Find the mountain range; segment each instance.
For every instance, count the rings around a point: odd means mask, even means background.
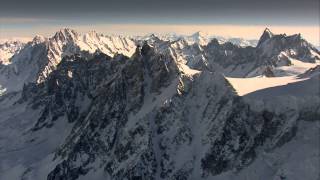
[[[15,46],[12,57],[0,66],[0,180],[79,180],[83,179],[98,180],[104,179],[117,180],[205,180],[288,179],[293,180],[308,179],[317,179],[319,172],[319,148],[320,86],[320,52],[300,35],[275,34],[266,28],[259,40],[254,42],[237,39],[223,41],[216,38],[206,38],[200,31],[190,36],[171,36],[162,37],[152,34],[146,37],[131,38],[122,36],[108,36],[93,32],[82,34],[70,29],[62,29],[50,38],[37,36],[30,42]],[[249,85],[256,89],[241,94]],[[259,89],[261,81],[263,85],[270,85]],[[280,84],[283,80],[292,82]]]

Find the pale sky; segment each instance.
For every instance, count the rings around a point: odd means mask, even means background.
[[[197,31],[202,31],[211,35],[235,37],[241,37],[251,39],[255,39],[259,38],[263,30],[267,27],[271,29],[274,33],[281,33],[292,34],[301,33],[304,38],[315,45],[319,45],[320,0],[317,0],[206,0],[106,0],[0,0],[0,39],[16,37],[32,37],[37,34],[49,36],[60,29],[66,27],[72,28],[81,32],[86,32],[92,30],[107,34],[119,34],[140,35],[152,33],[163,33],[174,32],[178,34],[191,34]]]

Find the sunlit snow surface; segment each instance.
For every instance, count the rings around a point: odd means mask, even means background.
[[[307,77],[301,78],[298,75],[302,74],[311,68],[313,68],[319,64],[319,62],[315,63],[305,63],[301,61],[297,60],[291,60],[293,65],[289,66],[283,66],[276,68],[276,72],[281,70],[287,74],[287,76],[277,77],[263,77],[241,78],[236,78],[226,77],[235,89],[237,91],[238,95],[242,96],[264,89],[289,85],[292,87],[298,83],[303,85],[300,90],[302,91],[312,88],[317,91],[317,84],[320,81],[319,76],[319,72]],[[282,94],[288,93],[289,94],[290,92],[283,89]],[[299,91],[299,89],[295,90]]]
[[[309,78],[299,79],[295,76],[289,76],[287,77],[274,77],[270,78],[266,77],[262,77],[244,78],[227,78],[232,85],[240,96],[243,96],[256,91],[268,88],[279,86],[283,86],[288,84],[306,80]]]

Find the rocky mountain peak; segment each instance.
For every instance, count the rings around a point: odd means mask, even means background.
[[[56,41],[60,41],[64,42],[65,41],[69,41],[77,39],[79,35],[76,31],[68,28],[62,28],[64,29],[60,29],[58,32],[57,31],[53,37]]]
[[[103,35],[99,34],[95,31],[89,31],[88,33],[84,34],[84,37],[87,41],[89,39],[100,40],[100,36],[101,36]]]
[[[273,34],[269,28],[267,26],[264,31],[264,33],[269,33],[267,34],[273,35]]]
[[[283,34],[274,34],[269,31],[270,30],[265,30],[265,31],[261,37],[257,46],[257,47],[262,55],[263,56],[277,56],[282,52],[284,52],[290,57],[301,60],[301,61],[310,62],[314,63],[315,61],[320,59],[320,52],[311,44],[304,39],[303,38],[300,33],[298,34],[289,35]]]
[[[150,38],[156,38],[157,37],[153,32],[150,36]]]
[[[208,43],[207,48],[211,48],[209,49],[213,48],[216,48],[220,46],[218,39],[214,38]]]
[[[269,39],[272,38],[274,34],[273,34],[269,28],[266,28],[260,38],[257,46],[259,46],[264,42]]]

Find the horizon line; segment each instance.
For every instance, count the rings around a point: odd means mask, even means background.
[[[174,33],[178,35],[191,35],[197,32],[203,32],[210,36],[219,36],[231,38],[241,38],[251,40],[258,40],[266,28],[270,29],[275,34],[284,34],[288,35],[299,34],[308,41],[316,46],[320,46],[320,36],[319,34],[320,30],[318,26],[304,26],[270,25],[247,25],[227,24],[229,25],[221,24],[187,24],[183,25],[179,24],[176,25],[172,24],[156,24],[134,23],[127,23],[105,24],[97,23],[90,25],[71,25],[67,26],[51,25],[26,28],[12,28],[5,30],[4,28],[0,28],[0,39],[10,39],[19,37],[28,38],[32,38],[38,35],[49,37],[53,36],[55,32],[65,28],[69,28],[81,33],[84,33],[92,31],[107,35],[119,35],[138,36],[152,34],[158,34],[160,35]]]

